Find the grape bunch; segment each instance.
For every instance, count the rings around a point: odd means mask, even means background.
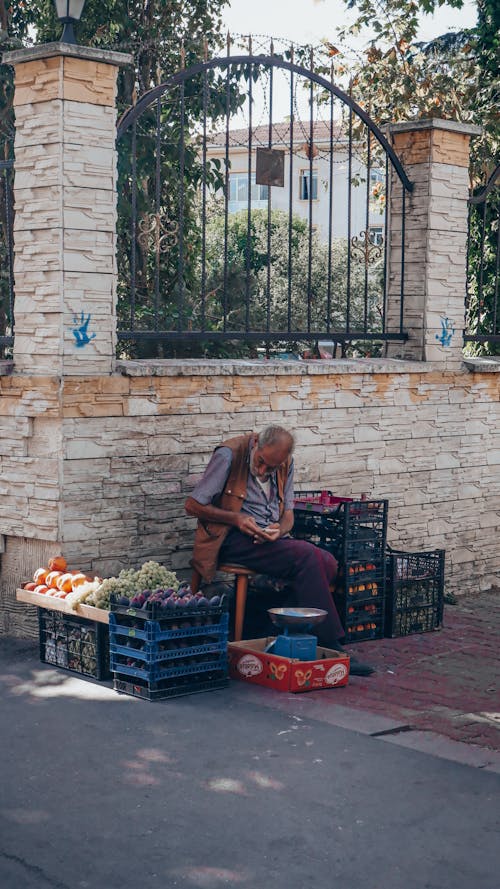
[[[137,593],[147,589],[166,587],[177,590],[179,586],[179,581],[174,572],[153,561],[147,561],[138,570],[130,569],[124,569],[115,577],[106,578],[96,589],[89,592],[85,599],[79,599],[89,605],[110,610],[110,595],[131,598]]]

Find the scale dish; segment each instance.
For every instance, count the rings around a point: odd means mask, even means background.
[[[309,627],[314,626],[322,622],[327,615],[327,611],[321,609],[307,608],[300,608],[274,608],[268,609],[268,613],[273,624],[279,627]]]

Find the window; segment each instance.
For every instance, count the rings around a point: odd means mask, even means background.
[[[370,169],[370,181],[372,185],[381,182],[385,182],[385,174],[381,170],[375,169]]]
[[[384,234],[382,226],[369,226],[369,240],[372,245],[377,246],[382,246],[384,242]]]
[[[303,170],[300,172],[299,185],[299,199],[305,201],[311,198],[316,201],[318,197],[318,177],[316,169],[312,171],[312,184],[311,195],[310,192],[310,170]]]
[[[229,179],[229,212],[235,212],[248,207],[248,174],[244,173],[231,173]],[[255,184],[255,174],[252,174],[251,181],[251,208],[260,208],[267,206],[268,196],[268,186]]]

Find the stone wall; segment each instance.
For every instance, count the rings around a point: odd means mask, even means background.
[[[389,542],[412,549],[446,548],[446,589],[458,594],[489,588],[500,579],[500,374],[465,370],[444,372],[426,363],[364,360],[325,362],[125,362],[114,376],[69,377],[62,383],[54,378],[0,377],[0,457],[3,479],[0,524],[4,545],[0,591],[5,632],[27,632],[14,602],[14,587],[27,578],[40,558],[63,550],[71,565],[106,576],[152,557],[188,576],[194,522],[184,515],[183,503],[206,464],[213,447],[226,436],[278,422],[296,432],[297,488],[332,489],[336,494],[389,498]]]
[[[14,228],[15,328],[14,357],[17,373],[62,376],[112,372],[116,340],[115,304],[116,300],[116,111],[115,106],[117,65],[130,62],[130,56],[65,44],[50,44],[6,53],[2,61],[15,65],[15,215]]]

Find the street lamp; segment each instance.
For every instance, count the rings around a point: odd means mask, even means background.
[[[73,23],[79,21],[85,4],[85,0],[54,0],[56,9],[56,13],[58,18],[64,26],[60,41],[69,44],[76,44],[76,40],[73,28]]]

